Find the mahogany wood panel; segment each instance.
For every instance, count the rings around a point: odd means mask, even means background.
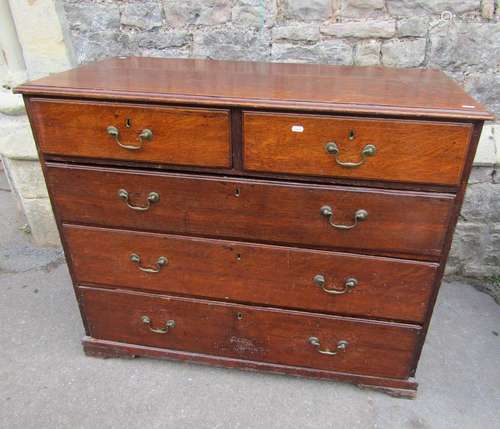
[[[364,388],[370,388],[400,398],[415,399],[418,385],[414,378],[403,379],[376,377],[335,371],[331,371],[302,367],[247,360],[173,350],[97,339],[86,336],[82,340],[82,345],[87,356],[99,358],[128,358],[145,357],[211,365],[228,368],[234,368],[251,371],[263,371],[278,374],[326,380],[335,380],[353,383]]]
[[[93,158],[109,159],[210,167],[231,167],[230,123],[228,110],[145,106],[120,103],[100,103],[94,102],[34,99],[29,102],[41,152],[49,154]],[[142,148],[138,150],[128,149],[119,146],[113,137],[107,133],[107,126],[115,126],[119,131],[120,144],[132,146],[141,146],[139,136],[144,129],[152,130],[152,139],[142,141]]]
[[[388,191],[358,188],[286,184],[265,181],[233,180],[207,177],[49,164],[47,170],[47,181],[61,220],[67,223],[83,223],[171,233],[245,239],[249,240],[355,250],[370,249],[380,251],[425,255],[432,259],[439,256],[454,200],[452,195]],[[337,224],[352,224],[355,212],[359,209],[368,211],[368,218],[353,229],[343,230],[330,226],[326,217],[322,216],[320,210],[325,204],[332,206]],[[120,188],[128,191],[131,204],[145,206],[149,193],[157,192],[160,200],[145,211],[132,210],[118,196]]]
[[[67,225],[63,228],[76,281],[80,284],[98,284],[139,289],[172,294],[181,294],[223,300],[359,316],[381,318],[421,323],[425,314],[438,264],[366,256],[208,239]],[[353,277],[359,282],[348,294],[328,294],[312,281],[317,274],[325,276],[327,288],[343,289],[346,279]],[[141,266],[157,268],[156,263],[160,256],[166,257],[169,262],[156,273],[142,272],[130,258],[131,254],[138,254],[141,258]]]
[[[282,364],[384,377],[408,378],[420,327],[416,326],[312,314],[192,299],[85,288],[80,288],[80,295],[83,300],[92,338],[163,348]],[[317,347],[308,342],[311,335],[319,339],[321,349],[334,349],[340,340],[348,341],[347,348],[333,356],[320,354]],[[169,320],[174,320],[176,325],[164,334],[150,332],[150,328],[159,329]],[[152,322],[149,326],[142,322],[142,316],[148,316]]]
[[[380,119],[367,119],[311,115],[276,114],[257,112],[245,112],[243,116],[244,130],[244,168],[253,171],[288,173],[302,175],[344,177],[357,179],[380,180],[447,185],[459,185],[472,129],[472,124],[420,121],[411,121]],[[330,142],[335,142],[339,152],[336,156],[340,162],[356,163],[362,161],[361,154],[366,145],[375,145],[377,154],[366,158],[362,165],[352,168],[341,166],[335,161],[335,156],[326,152],[325,145]]]
[[[16,92],[27,94],[104,99],[225,106],[356,113],[434,117],[483,119],[490,120],[494,117],[470,96],[456,83],[441,71],[421,69],[401,69],[382,67],[358,67],[311,64],[290,64],[192,59],[129,58],[108,59],[40,79],[17,87]]]

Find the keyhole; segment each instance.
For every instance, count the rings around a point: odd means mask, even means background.
[[[126,128],[130,128],[131,126],[131,122],[130,118],[127,118],[125,122],[125,126]]]
[[[238,312],[236,316],[238,320],[242,320],[243,318],[243,314],[240,312]]]
[[[236,258],[239,262],[241,259],[241,254],[237,253],[236,256]]]
[[[355,139],[355,134],[354,130],[351,129],[349,132],[348,139],[352,141],[353,140]]]
[[[241,196],[240,195],[240,189],[238,188],[236,188],[234,192],[234,196],[237,197]]]

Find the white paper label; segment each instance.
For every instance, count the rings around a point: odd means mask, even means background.
[[[293,125],[291,129],[293,133],[294,132],[301,133],[304,131],[304,127],[300,125]]]

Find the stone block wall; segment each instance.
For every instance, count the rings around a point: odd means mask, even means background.
[[[50,202],[45,184],[33,138],[23,104],[21,99],[6,91],[0,91],[0,126],[3,132],[0,136],[0,156],[9,185],[17,201],[17,204],[25,219],[27,227],[24,232],[29,233],[36,244],[46,246],[56,246],[60,244]]]
[[[290,62],[306,62],[363,66],[414,67],[440,68],[500,118],[500,0],[142,0],[53,0],[21,1],[9,0],[24,57],[27,76],[31,78],[111,56],[197,57],[201,58]],[[500,127],[490,122],[483,133],[448,265],[448,274],[480,278],[488,277],[500,280],[499,256],[500,252],[500,187],[497,169],[500,164]],[[0,72],[5,67],[0,55]],[[0,45],[3,40],[0,28]],[[26,181],[30,173],[25,172]]]
[[[25,231],[29,233],[34,242],[39,245],[59,246],[60,244],[44,180],[38,161],[38,157],[21,96],[12,95],[10,88],[28,79],[33,79],[70,68],[72,64],[71,45],[64,36],[63,31],[66,27],[61,24],[63,14],[58,12],[62,6],[58,1],[50,0],[29,1],[25,0],[0,0],[0,130],[0,155],[9,184],[17,201],[19,208],[27,223]]]
[[[447,268],[447,273],[467,277],[492,277],[500,275],[500,179],[495,168],[483,166],[473,168],[461,213],[457,226]]]

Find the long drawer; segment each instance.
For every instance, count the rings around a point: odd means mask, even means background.
[[[159,234],[66,225],[63,229],[76,282],[80,284],[100,284],[165,293],[183,294],[222,300],[324,312],[416,322],[423,322],[438,264],[331,252]]]
[[[42,152],[53,155],[146,162],[166,164],[211,167],[229,167],[231,163],[230,126],[229,110],[217,109],[185,108],[152,106],[122,103],[35,99],[30,101],[30,110],[33,117],[38,144]]]
[[[323,115],[304,115],[271,113],[245,112],[243,119],[244,153],[244,168],[251,171],[286,173],[303,175],[341,177],[346,178],[446,185],[457,185],[460,181],[472,130],[471,124],[442,122],[339,117]]]
[[[440,254],[454,200],[453,195],[374,190],[359,188],[287,184],[264,181],[234,180],[197,176],[49,164],[47,170],[48,185],[59,216],[65,223],[84,223],[170,233],[220,237],[317,247],[416,255],[435,258]]]
[[[251,360],[385,377],[404,378],[409,377],[418,338],[421,328],[417,326],[320,315],[199,300],[79,287],[79,294],[85,311],[90,334],[94,338],[155,347]]]
[[[342,314],[381,318],[421,323],[424,319],[438,264],[367,256],[227,241],[69,225],[65,225],[63,229],[77,284],[100,284],[158,292],[189,295],[223,300]]]

